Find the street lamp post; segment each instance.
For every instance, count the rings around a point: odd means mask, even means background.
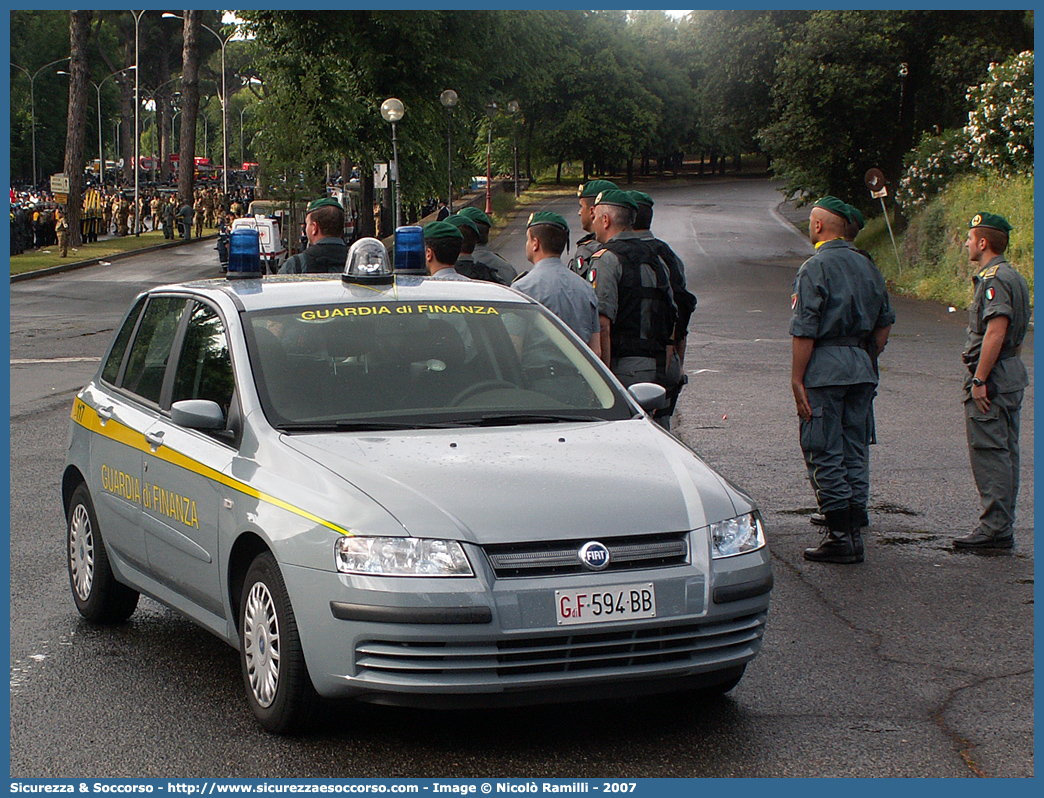
[[[140,96],[139,42],[139,22],[146,10],[136,11],[131,10],[135,23],[135,82],[134,99],[135,107],[134,130],[134,207],[133,211],[135,236],[140,236],[140,198],[139,179],[140,157],[140,128],[139,124]]]
[[[223,192],[226,197],[228,193],[228,183],[227,179],[228,165],[227,118],[226,110],[227,96],[226,83],[225,54],[226,44],[234,37],[235,32],[224,38],[207,25],[201,23],[201,27],[214,35],[220,41],[221,51],[222,89],[220,103],[222,115],[223,159]],[[170,18],[184,19],[184,17],[166,11],[161,17]]]
[[[243,117],[245,112],[248,108],[248,106],[244,105],[240,112],[241,125],[240,126],[240,145],[241,143],[240,152],[240,168],[243,169],[242,165],[245,161],[244,148],[244,126]]]
[[[30,80],[31,106],[32,159],[33,163],[33,178],[32,180],[34,189],[38,182],[35,131],[35,93],[34,86],[35,78],[46,68],[55,64],[71,59],[71,56],[58,59],[42,66],[36,72],[31,74],[24,68],[11,62],[11,65],[25,73]]]
[[[399,164],[397,154],[396,122],[402,119],[404,115],[404,107],[402,102],[396,98],[389,98],[383,102],[380,110],[383,118],[391,124],[392,130],[393,156],[394,168],[392,174],[395,184],[395,208],[396,228],[402,226],[401,203],[401,182],[399,172]]]
[[[183,79],[179,76],[163,82],[151,91],[147,90],[145,92],[153,106],[153,132],[151,140],[152,148],[152,155],[150,171],[153,182],[155,182],[156,147],[159,127],[158,124],[158,104],[159,92],[164,86],[181,81]],[[173,120],[172,122],[172,139],[173,137]]]
[[[518,167],[517,138],[517,121],[514,116],[520,110],[520,104],[515,100],[511,100],[508,105],[508,110],[512,115],[514,167],[513,177],[514,187],[514,194],[516,201],[519,197]]]
[[[448,180],[447,203],[449,214],[453,215],[453,194],[452,171],[452,144],[451,139],[452,117],[452,110],[458,102],[458,95],[453,89],[446,89],[440,96],[440,101],[447,111],[447,166]]]
[[[104,189],[104,173],[105,163],[103,153],[102,126],[102,121],[100,101],[100,96],[101,86],[108,80],[127,71],[134,69],[134,66],[123,68],[112,73],[104,78],[97,84],[92,81],[89,81],[96,91],[97,105],[98,135],[99,159],[99,183],[102,189]],[[58,74],[67,75],[71,76],[69,72],[59,71]]]
[[[492,213],[491,196],[491,157],[492,135],[492,128],[493,120],[497,112],[497,106],[495,102],[489,102],[486,107],[486,112],[489,118],[487,150],[487,172],[486,195],[485,213],[488,215]]]

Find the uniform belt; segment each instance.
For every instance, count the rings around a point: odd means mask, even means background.
[[[859,347],[863,346],[866,339],[858,337],[834,337],[814,340],[814,348],[827,347]]]

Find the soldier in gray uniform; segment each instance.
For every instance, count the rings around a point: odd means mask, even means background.
[[[446,217],[444,221],[453,225],[462,233],[462,243],[460,253],[454,265],[455,271],[471,279],[480,280],[503,284],[498,274],[486,264],[476,262],[473,254],[480,235],[478,226],[470,217],[459,214],[453,214]]]
[[[426,268],[432,280],[468,280],[471,279],[455,271],[454,264],[459,254],[463,238],[459,228],[445,221],[436,221],[425,226],[422,232],[424,243]]]
[[[1030,308],[1027,280],[1003,258],[1012,226],[1003,216],[981,212],[972,218],[966,244],[971,261],[981,268],[973,277],[974,297],[969,313],[968,339],[962,358],[969,371],[964,383],[966,428],[971,465],[983,508],[978,527],[968,535],[953,540],[954,549],[974,551],[1011,549],[1014,544],[1013,528],[1020,475],[1019,435],[1021,405],[1029,377],[1019,352],[1027,331]]]
[[[817,251],[798,270],[794,286],[790,332],[793,338],[792,387],[800,422],[800,442],[817,503],[827,522],[826,534],[820,546],[804,550],[805,560],[835,563],[859,563],[865,558],[861,531],[868,525],[867,506],[869,491],[869,412],[878,379],[870,351],[883,352],[894,317],[882,274],[843,239],[850,220],[846,204],[829,195],[816,202],[809,216],[809,236]]]
[[[654,202],[649,194],[639,191],[630,191],[629,193],[636,202],[638,209],[633,227],[635,234],[641,239],[649,242],[668,268],[672,293],[678,317],[667,369],[668,381],[676,386],[668,392],[668,407],[655,412],[655,417],[672,415],[681,391],[689,379],[684,371],[684,360],[689,321],[697,303],[697,297],[687,290],[684,264],[668,244],[654,236],[650,229]]]
[[[479,231],[479,238],[472,254],[475,263],[482,264],[493,270],[498,276],[500,282],[505,285],[509,285],[517,276],[518,272],[512,265],[498,254],[489,249],[488,242],[489,233],[492,225],[490,218],[479,208],[468,206],[458,213],[474,221]]]
[[[647,242],[631,229],[638,206],[626,191],[606,190],[595,197],[595,217],[591,227],[602,247],[590,257],[590,273],[596,276],[594,286],[599,305],[602,358],[625,387],[641,382],[655,382],[670,391],[674,386],[668,383],[667,367],[676,327],[677,313],[672,297],[667,267]],[[670,416],[658,416],[655,420],[669,430]]]
[[[590,271],[590,258],[597,251],[602,248],[592,231],[592,226],[594,219],[594,205],[596,197],[603,191],[612,190],[619,190],[617,185],[611,181],[597,179],[578,186],[577,194],[579,205],[578,214],[580,218],[582,229],[587,233],[577,241],[573,256],[569,262],[569,268],[594,285],[595,280]]]
[[[567,268],[561,257],[568,244],[569,227],[562,215],[552,212],[544,211],[531,214],[527,223],[526,257],[534,267],[515,281],[512,287],[541,303],[550,310],[586,343],[600,357],[600,325],[597,300],[593,287]]]

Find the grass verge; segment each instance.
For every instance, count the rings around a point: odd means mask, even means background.
[[[1003,178],[989,174],[963,176],[914,215],[904,233],[896,238],[899,260],[897,260],[883,215],[872,219],[857,239],[857,244],[871,253],[894,292],[942,302],[960,308],[967,308],[972,298],[972,266],[963,245],[967,234],[969,220],[977,213],[985,211],[1002,214],[1014,225],[1006,257],[1028,280],[1032,304],[1034,283],[1033,177]]]
[[[60,257],[57,245],[30,251],[10,257],[10,274],[15,275],[52,267],[100,259],[106,259],[115,255],[160,245],[166,242],[161,231],[148,231],[138,237],[130,236],[114,238],[83,245],[76,249],[70,248],[69,253],[65,258]],[[214,230],[204,228],[204,235],[212,234]]]

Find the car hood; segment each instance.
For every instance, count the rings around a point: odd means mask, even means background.
[[[466,540],[479,544],[692,530],[750,509],[750,502],[680,442],[642,418],[628,421],[572,423],[415,432],[303,434],[283,435],[283,443],[340,476],[385,508],[411,536]],[[367,530],[353,526],[353,530],[366,535]]]

